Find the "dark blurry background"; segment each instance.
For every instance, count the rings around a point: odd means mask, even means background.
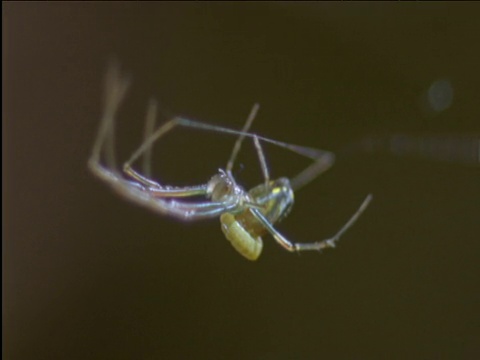
[[[240,128],[254,101],[262,106],[252,130],[267,136],[297,144],[339,151],[372,134],[480,134],[480,3],[462,3],[2,3],[3,37],[3,239],[3,354],[6,359],[345,359],[472,359],[480,357],[480,168],[474,165],[450,164],[377,152],[370,155],[359,150],[340,158],[333,169],[296,194],[294,212],[277,227],[293,241],[313,241],[328,237],[340,228],[370,191],[375,197],[370,207],[335,250],[297,255],[286,252],[266,236],[264,253],[257,263],[250,263],[235,252],[222,235],[218,220],[186,223],[159,216],[123,200],[88,172],[86,164],[102,110],[103,79],[108,61],[114,56],[134,80],[118,119],[118,154],[123,160],[141,140],[146,103],[151,95],[159,100],[166,115],[171,112],[207,122]],[[204,182],[226,163],[234,138],[179,129],[157,146],[155,154],[155,177],[165,183],[182,185]],[[267,145],[265,149],[273,176],[291,176],[309,161]],[[262,179],[252,146],[247,141],[236,171],[239,181],[250,187]]]

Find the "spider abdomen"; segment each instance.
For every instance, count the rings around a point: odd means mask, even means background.
[[[255,261],[260,255],[263,248],[263,243],[260,236],[254,237],[235,219],[235,216],[229,213],[223,213],[220,218],[222,231],[227,239],[240,254],[249,260]]]

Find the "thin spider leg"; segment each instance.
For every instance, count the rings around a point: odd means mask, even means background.
[[[127,175],[141,183],[147,187],[152,195],[153,196],[158,198],[163,197],[183,197],[203,195],[207,194],[207,184],[183,188],[169,187],[162,186],[156,182],[153,181],[135,171],[131,166],[131,164],[144,154],[149,152],[155,141],[178,125],[179,125],[180,118],[174,118],[161,126],[143,142],[139,148],[135,151],[127,162],[123,165],[123,170]]]
[[[260,210],[253,208],[248,209],[253,213],[256,218],[260,221],[265,228],[274,238],[280,245],[288,251],[292,252],[296,251],[295,245],[288,240],[277,230],[273,226],[267,218],[262,214]]]
[[[230,129],[214,125],[211,125],[187,119],[182,118],[181,125],[187,126],[209,131],[221,132],[233,135],[241,135],[244,137],[250,137],[285,148],[298,154],[314,160],[314,163],[309,166],[293,178],[290,182],[293,190],[297,190],[307,184],[322,173],[328,170],[334,163],[335,159],[335,155],[331,152],[323,150],[291,144],[271,139],[251,133],[244,132],[240,132]]]
[[[144,176],[137,172],[132,168],[129,165],[125,164],[123,168],[124,173],[133,179],[137,181],[146,187],[151,189],[156,188],[162,188],[162,186],[156,182],[151,180],[145,176]]]
[[[330,152],[281,142],[247,132],[251,125],[259,108],[258,104],[255,104],[244,126],[243,131],[238,131],[218,126],[203,123],[179,117],[174,118],[153,132],[154,120],[157,106],[151,103],[147,114],[145,133],[146,139],[126,163],[128,167],[144,153],[144,163],[145,175],[149,176],[151,161],[151,147],[158,139],[177,125],[210,131],[220,132],[238,136],[226,169],[227,171],[231,170],[245,137],[256,137],[260,140],[280,146],[310,158],[315,162],[293,178],[291,182],[292,188],[296,190],[304,186],[332,166],[334,162],[334,154]],[[90,166],[95,173],[100,176],[101,168],[99,164],[100,154],[103,147],[108,167],[112,170],[116,169],[114,151],[114,120],[115,114],[128,88],[130,82],[128,77],[120,75],[119,65],[114,64],[109,67],[106,80],[105,109],[98,134],[94,145],[90,162]]]
[[[149,189],[149,191],[152,195],[152,196],[160,198],[161,197],[187,197],[205,195],[207,192],[208,186],[206,184],[202,185],[185,187],[171,187],[157,188]],[[207,203],[215,204],[211,202]]]
[[[239,152],[241,148],[242,143],[245,137],[245,134],[240,134],[237,139],[234,146],[230,157],[226,167],[226,171],[230,173],[233,168],[234,163]],[[259,104],[255,103],[241,131],[243,133],[247,133],[253,122],[255,118],[259,108]]]
[[[253,138],[255,147],[256,148],[263,176],[264,176],[265,185],[268,186],[268,185],[270,179],[269,172],[264,153],[259,140],[256,136]]]
[[[200,202],[191,202],[172,200],[166,200],[169,205],[178,209],[186,211],[219,211],[226,212],[224,211],[234,210],[238,206],[237,202],[233,201],[227,202],[214,202],[210,201]]]
[[[282,247],[291,252],[310,251],[320,251],[327,248],[334,248],[337,242],[341,237],[358,219],[365,210],[372,199],[372,195],[369,194],[358,209],[345,225],[332,237],[321,241],[310,243],[292,243],[279,232],[272,225],[259,210],[251,208],[249,209],[265,227],[266,229]]]
[[[185,219],[193,220],[216,217],[226,212],[235,210],[238,206],[237,202],[213,202],[209,201],[197,203],[180,201],[161,198],[154,198],[150,197],[149,202],[151,204],[155,207],[160,206],[167,210],[168,214]]]
[[[155,197],[186,197],[193,196],[206,195],[208,188],[208,184],[204,184],[195,186],[182,187],[162,186],[156,182],[153,181],[135,171],[135,170],[127,165],[124,165],[124,172],[133,179],[145,186],[145,189]]]
[[[150,99],[148,106],[145,123],[144,136],[144,140],[148,139],[150,135],[154,131],[157,113],[157,103],[154,99]],[[143,174],[147,177],[151,176],[152,152],[152,147],[145,151],[143,158],[143,162],[142,167]]]
[[[236,204],[228,204],[220,203],[211,207],[212,203],[205,203],[205,207],[200,206],[203,204],[184,204],[174,203],[172,207],[172,201],[167,202],[168,212],[169,215],[173,215],[179,218],[187,220],[198,220],[212,218],[217,217],[227,212],[233,211],[238,205]],[[166,200],[161,200],[164,202]]]
[[[304,148],[304,150],[307,150],[305,154],[310,152],[311,156],[305,155],[315,160],[314,163],[309,166],[302,171],[290,180],[290,183],[293,190],[297,190],[306,185],[321,174],[328,170],[331,166],[332,167],[335,161],[335,155],[328,151],[321,150],[308,148]]]
[[[207,184],[182,188],[178,187],[163,187],[143,175],[137,173],[126,164],[126,174],[131,180],[122,176],[115,165],[114,131],[116,113],[128,89],[130,82],[129,78],[121,74],[118,65],[112,64],[108,70],[105,83],[104,109],[89,161],[89,166],[92,172],[110,185],[115,191],[128,200],[159,213],[186,220],[193,220],[217,217],[225,212],[234,211],[239,207],[238,198],[234,197],[221,202],[206,201],[202,202],[188,202],[176,201],[171,198],[205,195],[208,189]],[[145,137],[152,138],[156,108],[156,104],[151,101],[147,114],[145,129]],[[145,140],[144,164],[151,164],[151,151],[150,146],[154,141]],[[161,130],[167,132],[170,127],[174,127],[177,120],[167,123]],[[161,135],[157,129],[157,137]],[[150,169],[143,169],[148,173]],[[105,165],[102,164],[101,160],[105,161]]]
[[[175,117],[153,132],[149,131],[150,125],[146,125],[145,133],[151,134],[132,155],[126,164],[130,165],[135,161],[144,153],[149,151],[154,142],[177,125],[203,130],[223,133],[238,136],[237,143],[234,148],[231,158],[232,166],[237,154],[240,149],[244,137],[256,137],[260,140],[266,142],[294,151],[300,155],[308,157],[323,164],[314,167],[309,173],[313,173],[313,175],[300,177],[305,171],[298,175],[298,182],[304,184],[333,164],[333,154],[326,151],[290,144],[250,133],[246,131],[239,131],[219,126],[204,123],[179,117]],[[130,78],[121,74],[118,64],[112,63],[108,69],[106,78],[104,114],[100,123],[100,127],[92,151],[90,162],[93,168],[98,167],[102,149],[106,141],[110,143],[107,149],[103,150],[110,155],[106,155],[110,168],[115,169],[114,163],[113,144],[113,125],[116,112],[125,95],[130,83]],[[244,126],[244,130],[248,130],[256,115],[259,105],[255,104]],[[149,112],[156,113],[156,107],[152,105],[155,111],[150,109]],[[332,158],[329,160],[318,160],[322,158]],[[150,119],[146,121],[150,124]],[[105,139],[110,137],[110,141]],[[150,157],[147,153],[146,158]]]
[[[121,76],[118,64],[112,63],[107,72],[105,81],[106,85],[104,99],[104,110],[97,135],[94,144],[89,162],[92,168],[96,168],[99,166],[102,148],[106,158],[107,164],[111,169],[115,169],[114,140],[114,136],[113,131],[115,115],[127,91],[130,84],[130,79],[126,76]],[[106,149],[104,149],[106,143]]]
[[[294,189],[301,187],[332,166],[334,162],[334,154],[330,152],[312,148],[295,145],[271,139],[258,135],[246,132],[239,131],[219,126],[204,123],[179,117],[175,117],[161,126],[151,134],[149,138],[141,144],[139,148],[134,152],[126,163],[126,166],[130,166],[161,137],[177,126],[187,127],[201,130],[217,132],[232,135],[248,137],[252,138],[256,137],[260,140],[269,143],[285,148],[298,154],[315,160],[315,163],[311,165],[295,177],[293,181],[297,185]]]
[[[109,182],[113,188],[123,197],[137,204],[147,208],[157,213],[174,217],[185,220],[197,220],[217,217],[226,212],[234,211],[239,205],[235,202],[215,202],[191,203],[155,197],[138,183],[115,178],[116,181]]]
[[[141,156],[146,152],[149,151],[154,142],[181,123],[182,118],[175,117],[161,126],[150,135],[131,156],[124,165],[124,171],[128,171],[126,169],[130,168],[133,163]]]

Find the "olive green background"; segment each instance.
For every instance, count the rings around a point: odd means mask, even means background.
[[[122,160],[140,143],[146,104],[151,95],[161,102],[164,122],[170,113],[240,129],[254,101],[262,106],[252,130],[263,135],[301,145],[338,151],[368,134],[435,134],[480,133],[480,3],[15,3],[2,3],[3,55],[3,354],[5,359],[469,359],[480,357],[480,167],[440,163],[382,153],[340,157],[334,168],[298,193],[292,214],[277,227],[293,241],[316,241],[334,234],[370,191],[375,197],[370,207],[334,250],[318,254],[290,255],[266,236],[263,256],[254,264],[240,257],[223,237],[217,220],[187,223],[156,215],[123,200],[88,172],[86,164],[102,110],[103,79],[109,59],[116,58],[134,80],[118,120],[118,155]],[[180,130],[165,138],[155,151],[155,178],[164,183],[182,185],[204,182],[226,163],[234,138],[223,135]],[[265,149],[272,176],[291,176],[309,161],[268,145]],[[451,107],[437,114],[426,108],[425,93],[433,81],[448,78],[455,93]],[[252,144],[247,141],[235,173],[247,188],[262,180]]]

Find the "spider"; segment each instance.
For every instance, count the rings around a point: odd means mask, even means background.
[[[273,225],[288,216],[294,202],[294,192],[330,168],[334,162],[334,154],[327,151],[280,142],[251,133],[249,129],[259,108],[258,104],[254,105],[241,131],[208,124],[179,117],[175,117],[154,130],[157,107],[154,101],[149,103],[145,124],[145,139],[138,148],[123,165],[123,172],[116,167],[114,148],[114,137],[115,115],[128,89],[130,82],[129,78],[120,72],[118,65],[111,65],[107,71],[104,104],[104,110],[99,129],[88,164],[91,171],[123,197],[158,213],[187,221],[220,217],[221,228],[225,236],[239,253],[249,260],[256,260],[260,255],[263,247],[262,236],[269,234],[285,249],[291,252],[318,251],[328,248],[334,248],[339,239],[357,220],[367,207],[372,198],[370,193],[354,214],[333,237],[320,241],[309,243],[293,243],[283,236]],[[238,136],[225,169],[221,169],[205,184],[183,187],[164,186],[150,179],[151,153],[153,144],[168,132],[178,126],[223,133]],[[270,178],[261,142],[270,143],[283,147],[313,160],[312,164],[291,179],[284,177],[274,180]],[[247,191],[237,183],[231,172],[243,141],[247,138],[251,139],[258,155],[264,182]],[[142,174],[133,169],[132,164],[142,157]],[[186,201],[182,198],[197,197],[202,196],[206,199],[202,201]],[[100,161],[103,156],[105,165]]]

